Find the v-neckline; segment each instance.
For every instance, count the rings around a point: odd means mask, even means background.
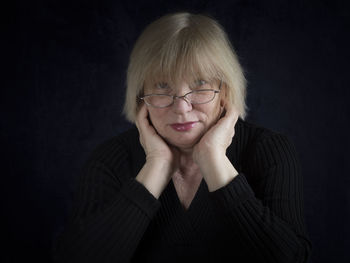
[[[172,179],[170,181],[170,185],[172,193],[176,202],[176,205],[180,207],[181,212],[188,215],[192,213],[193,210],[195,210],[196,204],[200,201],[202,194],[203,191],[206,185],[205,182],[204,178],[202,178],[199,185],[197,190],[190,204],[187,209],[182,205],[181,200],[180,200],[175,187],[174,183]]]

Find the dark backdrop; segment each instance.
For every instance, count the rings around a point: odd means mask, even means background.
[[[306,222],[313,245],[312,262],[350,262],[346,249],[350,247],[349,205],[349,150],[347,104],[349,97],[349,62],[348,21],[349,11],[345,1],[257,1],[249,0],[223,1],[183,0],[172,3],[159,0],[153,1],[69,1],[47,0],[17,2],[15,19],[10,20],[9,50],[14,49],[10,59],[16,61],[16,75],[9,85],[2,86],[2,130],[2,191],[4,203],[1,217],[5,218],[4,231],[1,235],[5,242],[2,262],[50,262],[50,250],[54,238],[61,230],[69,212],[79,170],[89,154],[98,144],[130,127],[121,115],[125,91],[125,78],[129,55],[136,38],[147,24],[166,13],[185,10],[195,12],[206,12],[217,18],[227,31],[245,70],[248,81],[248,105],[250,109],[247,120],[288,135],[295,142],[302,164],[304,182]]]

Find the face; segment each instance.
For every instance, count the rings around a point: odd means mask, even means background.
[[[190,149],[198,142],[208,129],[210,129],[217,121],[222,112],[221,102],[223,99],[223,88],[221,88],[221,92],[215,95],[215,98],[211,101],[205,104],[192,104],[181,98],[176,98],[174,102],[171,106],[164,108],[155,108],[151,106],[147,106],[151,122],[159,134],[170,144],[182,149]],[[219,81],[208,83],[201,81],[195,85],[191,84],[190,85],[184,81],[175,87],[163,82],[152,84],[146,81],[144,90],[145,94],[152,94],[157,93],[181,96],[191,91],[193,87],[201,89],[208,88],[219,90]]]

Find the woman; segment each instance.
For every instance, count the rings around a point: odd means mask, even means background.
[[[245,81],[240,65],[224,31],[215,20],[206,16],[186,13],[177,13],[162,17],[148,26],[140,36],[132,52],[128,69],[125,111],[127,119],[136,124],[134,128],[105,142],[95,150],[85,165],[82,173],[74,211],[68,225],[55,246],[55,259],[60,262],[267,262],[307,262],[311,246],[306,234],[303,215],[302,180],[294,147],[286,136],[246,122]]]

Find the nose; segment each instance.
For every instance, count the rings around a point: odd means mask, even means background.
[[[174,100],[172,107],[173,112],[177,114],[182,114],[188,112],[192,110],[192,105],[187,98],[183,97],[180,96],[182,96],[190,91],[192,91],[191,90],[188,84],[184,81],[177,87],[177,94],[175,94],[179,97],[175,97]]]
[[[177,114],[183,114],[192,110],[192,104],[184,97],[176,97],[172,106],[172,110]]]

